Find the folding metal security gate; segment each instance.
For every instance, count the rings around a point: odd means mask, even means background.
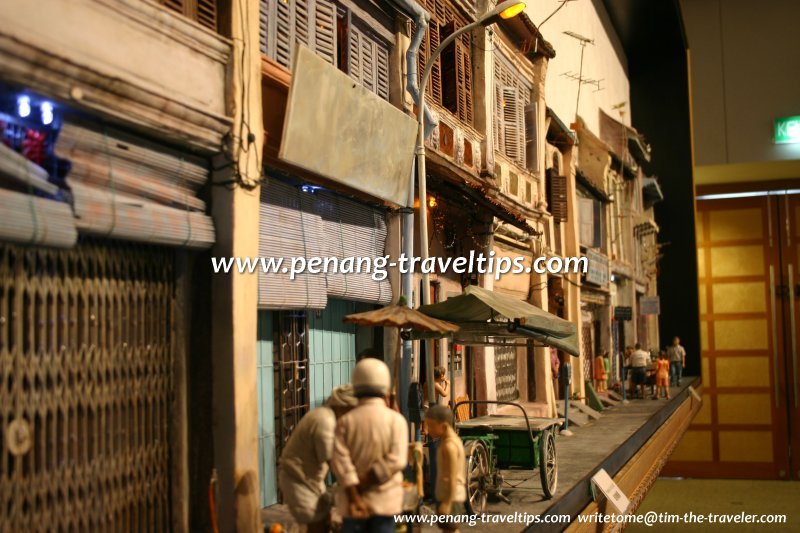
[[[516,401],[520,396],[518,387],[517,370],[517,362],[516,347],[512,346],[494,346],[495,359],[496,381],[496,388],[497,400],[502,401]]]
[[[56,251],[0,244],[0,531],[165,531],[170,529],[170,431],[173,396],[173,321],[174,299],[173,253],[166,249],[129,244],[83,243],[70,250]]]

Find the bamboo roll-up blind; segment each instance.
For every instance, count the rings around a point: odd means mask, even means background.
[[[259,256],[264,259],[282,259],[285,268],[291,268],[292,259],[298,257],[307,259],[322,256],[322,222],[315,208],[313,195],[303,192],[299,188],[290,186],[272,179],[268,185],[262,186],[259,223]],[[258,266],[259,283],[258,306],[264,309],[324,309],[327,304],[326,283],[325,274],[310,274],[304,271],[291,280],[288,272],[265,272]]]
[[[157,244],[198,249],[210,248],[216,239],[212,218],[204,213],[206,205],[197,195],[197,190],[208,181],[209,171],[206,161],[193,155],[179,152],[117,130],[93,124],[77,123],[68,118],[63,125],[55,145],[55,155],[70,161],[70,169],[66,181],[72,193],[77,228],[84,233]]]
[[[0,189],[0,211],[3,215],[0,224],[0,241],[7,241],[25,244],[69,248],[75,245],[77,238],[77,232],[72,212],[68,204],[52,200],[36,197],[32,195],[4,189]]]
[[[111,128],[102,128],[98,126],[65,122],[59,134],[56,145],[56,155],[69,160],[75,150],[103,155],[113,168],[128,163],[154,179],[161,179],[168,183],[181,184],[193,190],[205,184],[209,176],[208,166],[205,160],[188,154],[168,149],[160,145]]]
[[[148,200],[85,184],[78,181],[69,184],[73,194],[76,223],[79,230],[84,233],[149,243],[198,249],[210,248],[216,239],[212,218],[204,214],[186,209],[179,209],[158,204]]]
[[[378,304],[389,304],[392,300],[392,289],[388,278],[380,280],[373,279],[374,265],[374,259],[385,255],[385,245],[387,234],[384,212],[330,192],[317,193],[317,207],[322,219],[323,231],[323,248],[325,257],[337,257],[340,262],[347,258],[353,258],[357,266],[360,258],[369,258],[371,263],[362,263],[362,267],[369,266],[373,273],[363,268],[361,272],[341,273],[327,273],[328,296],[332,297]],[[390,270],[387,265],[383,270]]]
[[[173,183],[150,176],[142,167],[136,168],[131,165],[109,164],[107,157],[101,154],[93,154],[81,151],[75,151],[70,158],[71,166],[70,179],[104,188],[114,187],[117,191],[151,199],[164,204],[187,207],[200,211],[205,211],[205,202],[195,196],[195,192],[180,183]]]

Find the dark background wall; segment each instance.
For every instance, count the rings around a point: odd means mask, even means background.
[[[661,302],[659,322],[662,344],[667,344],[674,335],[680,336],[687,351],[687,373],[698,376],[700,372],[700,348],[696,248],[694,222],[694,195],[688,55],[680,8],[677,0],[602,0],[621,41],[628,59],[633,126],[646,137],[653,147],[653,158],[650,171],[659,177],[665,200],[656,205],[656,218],[660,227],[659,242],[663,244],[658,285]]]

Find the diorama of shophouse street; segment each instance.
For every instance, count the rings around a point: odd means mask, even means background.
[[[711,291],[712,276],[732,276],[743,255],[722,256],[715,235],[746,239],[746,213],[721,220],[705,201],[695,214],[689,60],[682,2],[665,0],[51,0],[2,0],[0,9],[0,532],[59,531],[490,531],[619,530],[621,523],[580,522],[581,517],[635,516],[658,476],[793,478],[778,437],[774,458],[759,421],[746,413],[775,401],[774,424],[791,408],[791,386],[779,383],[778,329],[760,343],[759,317],[736,309],[744,293]],[[723,404],[724,377],[759,398]],[[755,352],[725,358],[728,348]],[[697,34],[700,9],[690,9]],[[748,386],[748,374],[766,378]]]

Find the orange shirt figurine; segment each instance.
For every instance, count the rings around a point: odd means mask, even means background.
[[[670,363],[666,352],[662,350],[659,355],[659,358],[656,363],[656,398],[660,398],[663,391],[664,398],[668,399],[670,398],[669,385],[669,379]]]

